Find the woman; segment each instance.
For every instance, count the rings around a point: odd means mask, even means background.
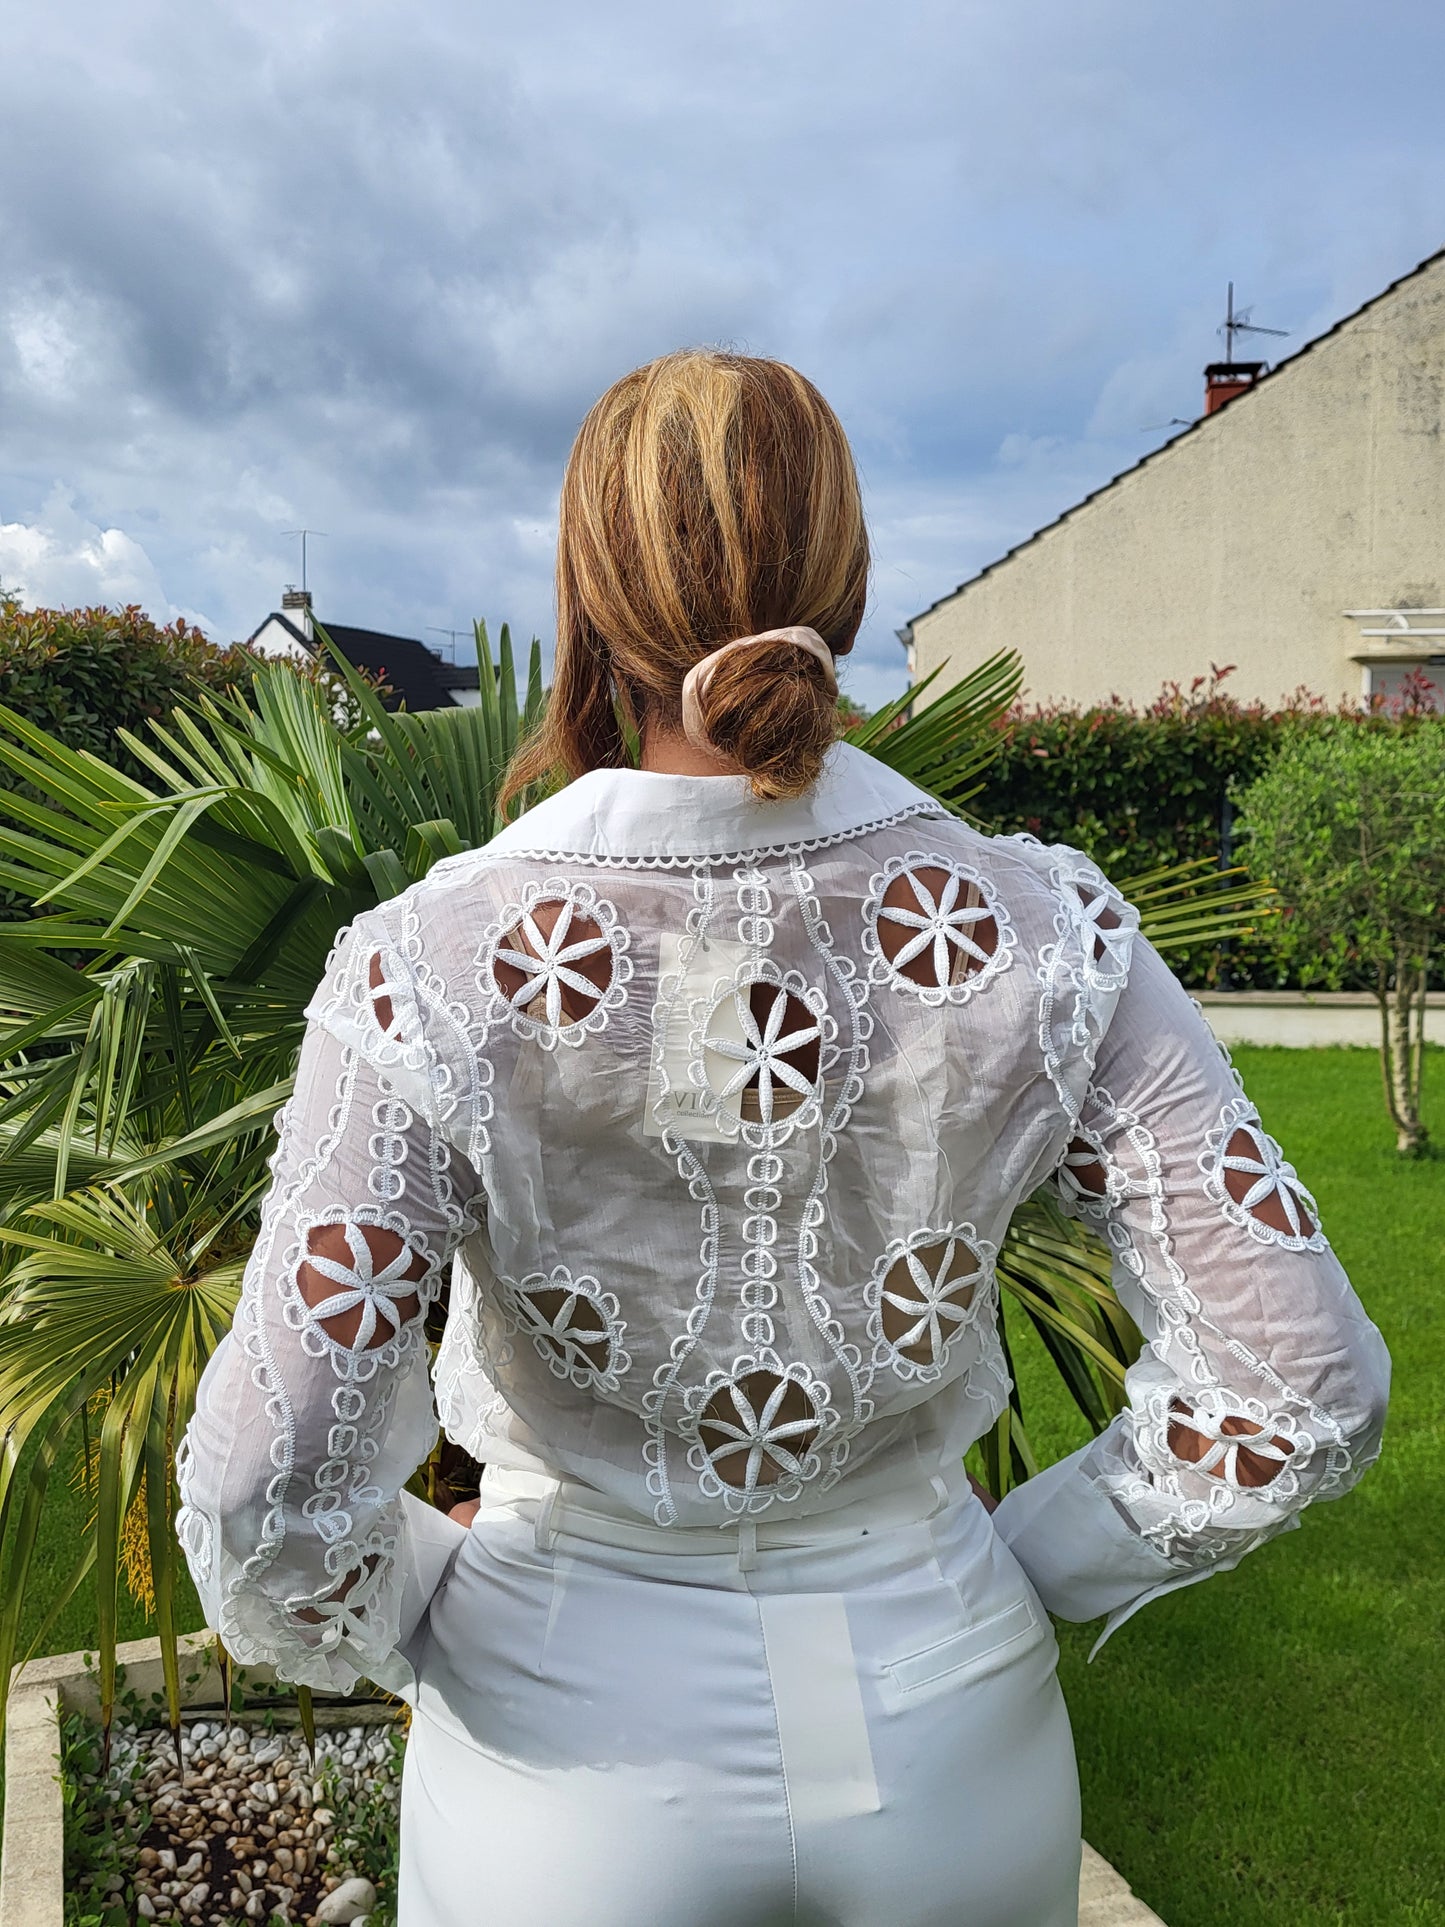
[[[555,771],[561,791],[342,931],[314,999],[235,1329],[208,1367],[182,1454],[182,1537],[208,1617],[236,1658],[330,1689],[367,1675],[413,1703],[402,1795],[400,1927],[737,1927],[794,1921],[845,1927],[1073,1927],[1080,1853],[1077,1776],[1048,1613],[1117,1625],[1144,1601],[1217,1572],[1355,1481],[1379,1452],[1389,1358],[1327,1243],[1314,1206],[1129,906],[1076,851],[977,833],[835,734],[835,666],[864,614],[869,552],[849,446],[818,391],[786,365],[705,351],[667,357],[622,379],[588,414],[562,488],[555,685],[544,730],[511,776],[510,795]],[[1146,1337],[1121,1414],[1098,1439],[987,1509],[959,1462],[1006,1404],[993,1263],[1013,1209],[1041,1184],[1109,1239],[1119,1294]],[[478,1504],[450,1520],[401,1490],[438,1435],[422,1320],[449,1275],[450,1299],[434,1387],[442,1427],[488,1468]],[[620,718],[641,737],[641,768],[630,767]]]

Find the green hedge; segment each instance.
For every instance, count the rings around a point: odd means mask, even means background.
[[[150,774],[113,734],[120,726],[145,736],[146,719],[161,718],[199,687],[220,690],[233,683],[247,690],[256,656],[242,644],[221,650],[183,619],[162,628],[134,607],[23,610],[15,600],[0,601],[0,701],[74,749],[91,752],[139,780],[150,782]]]
[[[1368,730],[1445,725],[1445,719],[1425,712],[1425,692],[1396,712],[1330,706],[1305,692],[1280,710],[1238,702],[1221,688],[1228,671],[1217,671],[1186,689],[1171,683],[1146,709],[1115,702],[1082,710],[1019,707],[1000,725],[1006,742],[971,807],[993,830],[1030,832],[1046,842],[1063,841],[1081,848],[1107,872],[1124,878],[1158,866],[1195,858],[1248,865],[1248,839],[1233,805],[1236,796],[1263,772],[1288,734],[1345,718]],[[1280,925],[1267,918],[1254,935],[1181,957],[1175,967],[1194,988],[1288,988],[1326,982],[1326,965],[1292,953],[1280,940]]]

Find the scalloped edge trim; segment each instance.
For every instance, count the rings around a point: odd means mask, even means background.
[[[719,851],[666,855],[608,855],[580,850],[516,846],[492,854],[484,845],[476,854],[497,862],[519,860],[566,864],[577,863],[612,869],[668,869],[691,870],[733,863],[745,863],[761,858],[800,855],[849,841],[920,816],[948,822],[960,821],[933,799],[925,799],[883,816],[816,838]]]

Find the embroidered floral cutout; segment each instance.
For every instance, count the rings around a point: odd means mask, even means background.
[[[822,1032],[818,1020],[795,996],[778,986],[756,983],[733,992],[731,999],[745,1037],[741,1043],[713,1034],[708,1037],[707,1050],[735,1062],[739,1066],[716,1093],[722,1104],[739,1092],[753,1092],[756,1115],[765,1124],[795,1108],[815,1090]]]
[[[1168,1445],[1175,1456],[1196,1470],[1219,1478],[1235,1489],[1260,1487],[1273,1481],[1296,1451],[1295,1441],[1272,1429],[1281,1420],[1253,1419],[1240,1412],[1222,1410],[1211,1412],[1176,1399],[1170,1401],[1170,1412],[1182,1415],[1168,1424]]]
[[[1219,1125],[1208,1133],[1200,1164],[1204,1173],[1206,1193],[1219,1205],[1226,1217],[1263,1243],[1277,1243],[1291,1250],[1321,1250],[1329,1243],[1319,1226],[1318,1207],[1275,1141],[1264,1132],[1257,1110],[1246,1097],[1231,1100],[1223,1109]]]
[[[621,1346],[625,1328],[616,1296],[603,1291],[594,1276],[574,1277],[565,1266],[557,1266],[550,1274],[536,1273],[506,1286],[507,1298],[521,1328],[531,1337],[535,1348],[554,1373],[579,1387],[614,1386],[632,1362]]]
[[[1057,1169],[1056,1175],[1065,1203],[1083,1215],[1094,1215],[1108,1206],[1110,1189],[1107,1163],[1102,1145],[1080,1132],[1070,1140]]]
[[[1108,965],[1108,975],[1122,975],[1126,971],[1133,933],[1121,913],[1122,901],[1100,875],[1077,875],[1070,880],[1070,886],[1078,898],[1084,923],[1092,931],[1092,956],[1095,963]]]
[[[813,1116],[837,1026],[827,1013],[824,993],[808,984],[799,971],[783,975],[765,965],[727,986],[715,997],[703,1023],[692,1073],[709,1092],[709,1104],[724,1122],[731,1112],[745,1126],[760,1126],[764,1137],[785,1120],[800,1124]]]
[[[377,1021],[383,1033],[391,1035],[396,1021],[391,992],[397,987],[387,979],[382,954],[376,951],[371,957],[368,974],[368,981],[372,991],[371,1001]]]
[[[925,1003],[964,1002],[1006,965],[1015,937],[1005,911],[979,874],[943,856],[914,852],[892,860],[872,880],[864,909],[864,948],[870,957],[872,978],[918,994]]]
[[[714,1372],[688,1395],[694,1444],[689,1454],[705,1493],[722,1498],[730,1511],[752,1511],[795,1496],[823,1467],[817,1448],[830,1419],[828,1389],[801,1364],[782,1365],[775,1353],[766,1351],[738,1361],[731,1373]]]
[[[608,1013],[624,1003],[631,968],[628,937],[614,909],[588,885],[555,880],[529,885],[520,904],[509,906],[490,933],[485,952],[484,985],[508,1012],[519,1031],[550,1049],[559,1041],[573,1046],[605,1024]]]
[[[306,1323],[349,1351],[358,1353],[378,1348],[396,1338],[421,1309],[420,1286],[431,1267],[426,1253],[390,1228],[347,1217],[312,1225],[306,1235],[306,1256],[297,1269],[296,1287],[306,1306]]]
[[[996,1247],[978,1236],[972,1224],[922,1230],[888,1245],[865,1291],[876,1363],[889,1365],[901,1375],[927,1381],[942,1375],[955,1339],[976,1320],[991,1285]]]
[[[331,1639],[365,1640],[370,1628],[367,1610],[378,1588],[377,1574],[382,1562],[382,1554],[371,1554],[349,1572],[339,1586],[307,1607],[292,1607],[292,1616],[302,1624],[327,1626]]]

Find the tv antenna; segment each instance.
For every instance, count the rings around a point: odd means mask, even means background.
[[[1142,425],[1138,432],[1143,433],[1152,433],[1176,426],[1185,427],[1190,427],[1194,425],[1193,421],[1187,418],[1173,417],[1167,421],[1155,424]]]
[[[287,537],[299,537],[301,542],[301,586],[303,593],[308,590],[307,571],[307,548],[308,538],[318,536],[326,537],[327,532],[313,529],[303,528],[281,532]]]
[[[455,653],[457,638],[463,636],[469,635],[473,632],[468,629],[445,628],[434,625],[428,625],[428,632],[441,634],[446,636],[450,639],[452,651],[450,659],[455,664]]]
[[[1234,284],[1230,280],[1228,287],[1226,320],[1217,331],[1225,337],[1226,347],[1226,360],[1231,364],[1235,362],[1235,336],[1240,333],[1261,334],[1282,337],[1287,336],[1290,331],[1253,324],[1250,318],[1253,307],[1236,312],[1234,302]]]

